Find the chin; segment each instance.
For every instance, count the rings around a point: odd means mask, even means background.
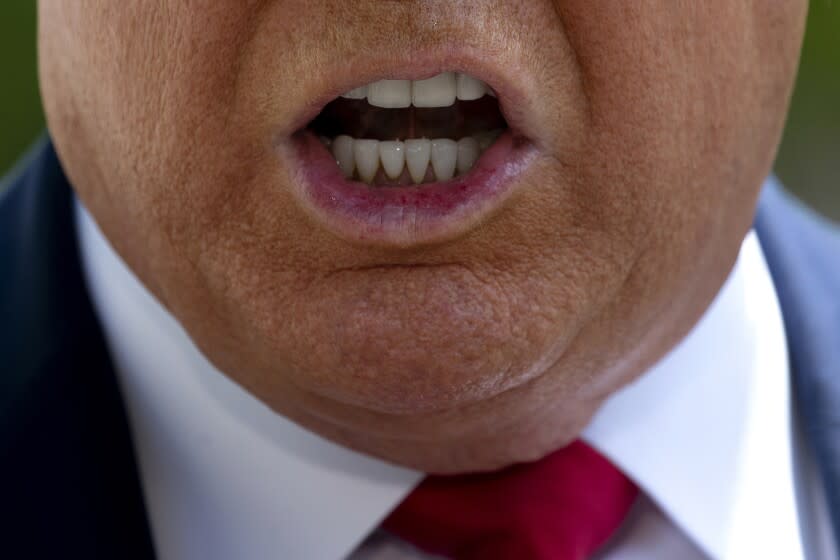
[[[452,475],[457,474],[496,471],[515,464],[537,461],[574,441],[600,403],[578,401],[569,406],[543,407],[507,402],[502,398],[496,397],[485,402],[443,413],[412,416],[392,416],[342,409],[324,410],[323,403],[319,403],[320,412],[315,412],[311,402],[300,412],[284,410],[283,414],[305,427],[338,444],[356,451],[396,465],[432,474]]]
[[[420,445],[402,445],[395,443],[378,448],[359,450],[368,454],[398,465],[431,474],[450,475],[498,471],[513,465],[537,461],[574,441],[576,435],[564,433],[550,435],[527,434],[522,437],[512,439],[482,438],[453,442],[431,442]]]

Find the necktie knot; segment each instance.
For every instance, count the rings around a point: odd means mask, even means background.
[[[638,494],[636,485],[594,449],[578,440],[537,462],[517,465],[492,473],[451,476],[429,476],[393,511],[383,524],[384,528],[427,552],[461,560],[524,559],[585,560],[606,542],[622,522]]]

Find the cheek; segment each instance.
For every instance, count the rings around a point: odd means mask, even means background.
[[[80,8],[58,7],[58,1],[41,10],[59,12],[42,15],[42,22],[49,27],[44,34],[58,32],[62,38],[52,42],[55,52],[66,48],[70,55],[54,52],[46,59],[66,62],[67,72],[58,77],[60,87],[72,90],[58,95],[67,119],[73,119],[75,131],[88,146],[85,159],[101,170],[102,181],[79,181],[83,184],[105,182],[89,189],[111,190],[113,200],[130,199],[123,212],[135,211],[135,220],[151,219],[165,209],[192,207],[196,210],[218,204],[216,198],[226,196],[230,177],[246,151],[241,148],[246,131],[234,122],[239,116],[236,112],[236,79],[250,36],[256,2],[226,0],[218,2],[141,3],[89,2]]]
[[[164,300],[170,300],[169,287],[199,282],[189,278],[208,244],[219,242],[219,225],[235,215],[240,221],[248,218],[241,208],[252,205],[253,185],[272,183],[276,170],[264,132],[249,122],[249,108],[240,106],[237,81],[259,10],[257,1],[226,0],[217,2],[139,3],[91,2],[77,9],[60,2],[42,2],[42,43],[48,49],[44,82],[48,90],[45,99],[57,144],[79,193],[127,261]]]
[[[799,32],[789,21],[793,2],[757,2],[684,4],[654,0],[630,3],[569,1],[555,4],[566,23],[565,30],[581,65],[581,82],[589,109],[587,133],[579,151],[570,156],[589,191],[585,195],[595,204],[607,203],[643,251],[661,251],[660,265],[667,270],[697,270],[687,259],[703,261],[703,253],[717,242],[728,248],[749,226],[755,196],[771,165],[790,86],[795,50],[789,46]],[[786,21],[776,42],[766,40],[767,17]],[[785,54],[778,52],[778,42],[789,45]],[[775,58],[765,53],[772,43]]]

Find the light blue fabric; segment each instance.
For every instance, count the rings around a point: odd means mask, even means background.
[[[817,215],[785,191],[775,178],[770,178],[762,193],[755,224],[774,282],[783,312],[788,341],[795,396],[809,442],[814,451],[824,482],[835,541],[840,537],[840,228]]]

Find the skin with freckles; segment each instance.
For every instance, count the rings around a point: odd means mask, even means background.
[[[476,471],[536,459],[574,439],[606,397],[638,376],[678,342],[697,321],[728,275],[751,223],[758,194],[775,155],[796,70],[807,7],[806,0],[682,1],[665,0],[463,1],[192,0],[177,2],[119,2],[115,0],[39,1],[41,85],[50,132],[72,184],[119,254],[219,369],[279,413],[339,443],[397,463],[432,472]],[[456,51],[478,59],[518,87],[517,107],[538,153],[513,194],[491,215],[435,243],[376,246],[343,239],[311,219],[290,192],[295,177],[279,149],[315,101],[357,79],[345,68],[372,68],[394,53],[417,52],[442,59]],[[385,77],[371,74],[355,86]]]

